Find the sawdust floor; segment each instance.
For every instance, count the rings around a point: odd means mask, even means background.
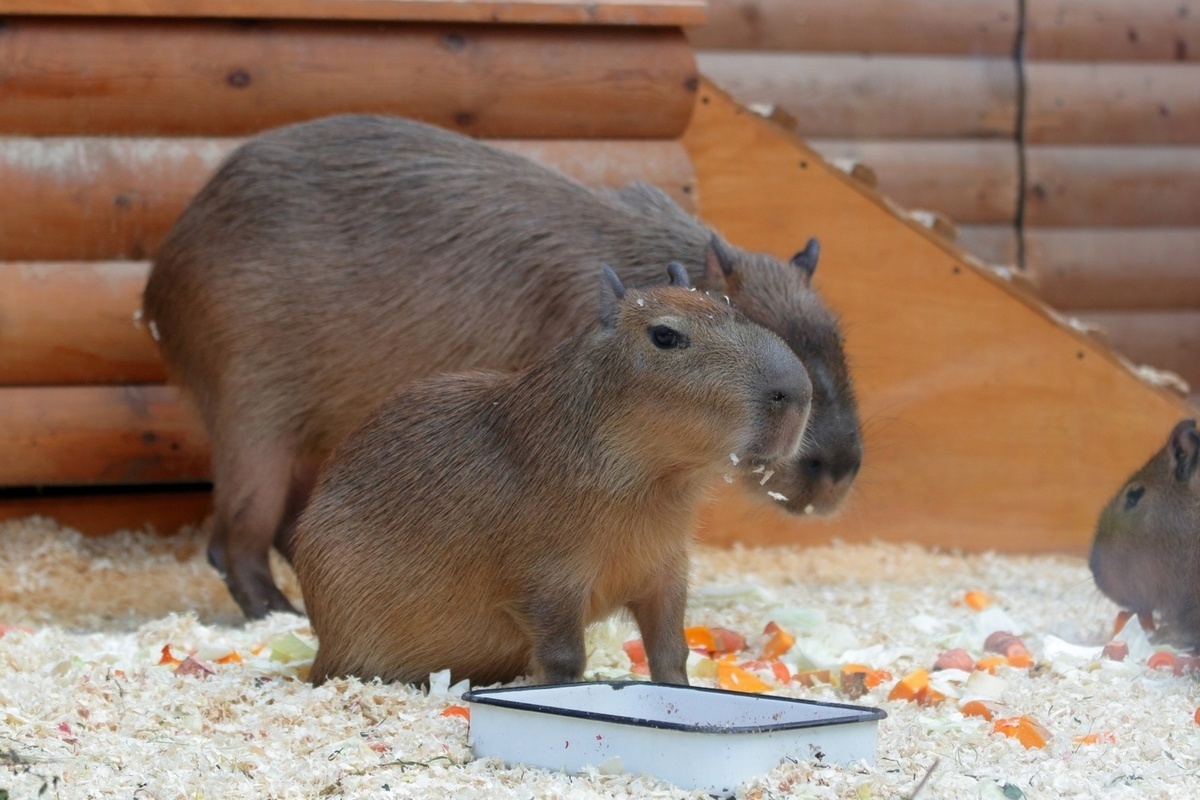
[[[168,539],[128,532],[91,540],[42,520],[0,524],[0,623],[18,628],[0,636],[0,797],[97,797],[178,798],[443,797],[524,798],[693,797],[647,776],[589,774],[570,776],[472,758],[465,719],[442,714],[457,698],[407,687],[338,680],[316,690],[301,680],[310,661],[310,632],[303,618],[284,615],[245,625],[203,556],[203,534],[194,530]],[[874,766],[787,763],[739,788],[739,797],[895,798],[908,796],[936,762],[919,798],[1200,797],[1200,682],[1146,667],[1151,645],[1126,629],[1132,652],[1122,664],[1098,656],[1118,610],[1095,590],[1082,559],[1060,557],[963,556],[907,546],[878,544],[770,550],[697,550],[689,621],[744,632],[751,656],[763,644],[763,624],[775,618],[798,635],[786,659],[793,669],[859,662],[893,674],[855,702],[885,708]],[[994,732],[992,723],[958,711],[965,673],[936,683],[950,698],[932,707],[886,697],[898,678],[933,662],[940,652],[959,645],[979,659],[986,635],[1001,628],[1020,635],[1040,664],[1032,670],[1000,666],[986,688],[1008,717],[1028,716],[1051,733],[1046,747],[1026,749],[1019,741]],[[631,622],[619,618],[589,632],[589,667],[597,677],[622,677],[631,666],[620,645],[637,634]],[[846,702],[834,685],[778,687],[780,694]],[[981,612],[960,603],[966,590],[984,591],[994,604]],[[162,664],[164,646],[178,660],[193,656],[184,669]],[[296,583],[281,573],[293,597]]]

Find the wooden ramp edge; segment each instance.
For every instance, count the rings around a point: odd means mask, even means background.
[[[788,258],[812,235],[820,238],[823,250],[815,286],[842,318],[865,430],[866,458],[857,485],[840,516],[830,520],[798,519],[727,489],[701,514],[701,538],[712,543],[768,544],[890,540],[969,550],[1086,552],[1100,508],[1130,474],[1164,443],[1172,424],[1191,413],[1181,398],[1143,382],[1105,345],[1073,329],[1029,293],[992,272],[942,238],[900,216],[886,199],[829,165],[799,139],[744,108],[705,79],[701,85],[692,121],[683,139],[696,171],[699,215],[736,244]]]

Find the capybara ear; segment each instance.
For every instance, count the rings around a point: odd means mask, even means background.
[[[714,233],[711,237],[706,251],[704,272],[705,278],[704,284],[707,291],[719,293],[725,289],[728,277],[734,272],[735,264],[733,255],[718,235]]]
[[[806,284],[810,282],[817,266],[820,254],[820,247],[818,239],[814,237],[809,239],[804,249],[793,256],[790,263],[805,274],[805,280]]]
[[[602,266],[599,318],[602,325],[609,330],[616,326],[620,302],[625,296],[625,288],[617,275],[607,263]]]
[[[1200,435],[1196,430],[1196,421],[1192,419],[1187,419],[1178,423],[1173,429],[1169,438],[1167,447],[1170,458],[1170,465],[1176,480],[1185,483],[1189,481],[1195,473],[1200,452]]]
[[[667,268],[669,279],[669,285],[684,288],[690,288],[691,286],[689,277],[685,267],[680,262],[671,262]]]

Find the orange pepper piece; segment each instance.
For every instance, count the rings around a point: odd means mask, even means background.
[[[470,722],[470,709],[466,707],[458,705],[453,705],[448,707],[441,712],[441,715],[445,717],[460,717]]]
[[[177,665],[183,662],[172,654],[170,645],[169,643],[164,645],[161,651],[161,658],[157,665]]]
[[[716,642],[712,632],[708,627],[702,625],[686,628],[684,631],[687,644],[690,649],[703,651],[707,654],[713,653],[716,649]]]
[[[777,659],[788,651],[794,645],[795,639],[790,633],[772,621],[764,628],[764,633],[769,633],[770,637],[763,647],[762,656],[764,660]]]
[[[1014,718],[996,719],[993,724],[993,730],[1011,738],[1015,738],[1027,749],[1045,747],[1050,736],[1047,730],[1027,716],[1022,716]]]
[[[977,590],[970,590],[965,593],[963,597],[962,602],[970,608],[974,610],[979,611],[991,605],[991,600],[984,592]]]
[[[992,721],[998,709],[997,704],[981,700],[974,700],[963,704],[959,709],[963,714],[969,716],[978,716],[988,721]]]
[[[717,662],[718,676],[718,684],[723,689],[734,691],[752,693],[760,693],[768,691],[771,687],[752,673],[737,666],[732,662],[723,659]]]
[[[923,668],[919,668],[899,680],[888,695],[888,700],[901,700],[916,701],[918,693],[929,686],[929,679],[928,672]]]

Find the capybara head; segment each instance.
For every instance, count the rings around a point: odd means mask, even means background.
[[[836,317],[810,287],[819,257],[819,244],[814,238],[786,264],[767,255],[731,248],[714,235],[706,258],[705,281],[710,293],[727,295],[748,317],[776,332],[794,352],[801,354],[813,388],[812,410],[804,443],[795,457],[774,467],[774,474],[765,484],[791,513],[829,513],[836,510],[845,498],[861,465],[863,450],[856,401],[843,350],[843,337]]]
[[[1159,611],[1166,635],[1192,647],[1200,645],[1200,479],[1196,478],[1200,444],[1195,420],[1180,421],[1171,432],[1164,447],[1136,472],[1101,512],[1088,562],[1098,588],[1124,609],[1142,614]]]
[[[669,265],[670,285],[665,288],[625,289],[613,271],[605,267],[606,299],[601,311],[601,328],[622,340],[624,346],[612,349],[626,362],[624,385],[639,393],[634,419],[643,427],[650,420],[662,452],[680,447],[681,467],[686,463],[697,439],[722,439],[731,430],[743,431],[730,451],[730,466],[771,465],[795,457],[811,412],[812,386],[804,366],[778,336],[749,320],[726,300],[691,289],[685,268],[676,262]]]

